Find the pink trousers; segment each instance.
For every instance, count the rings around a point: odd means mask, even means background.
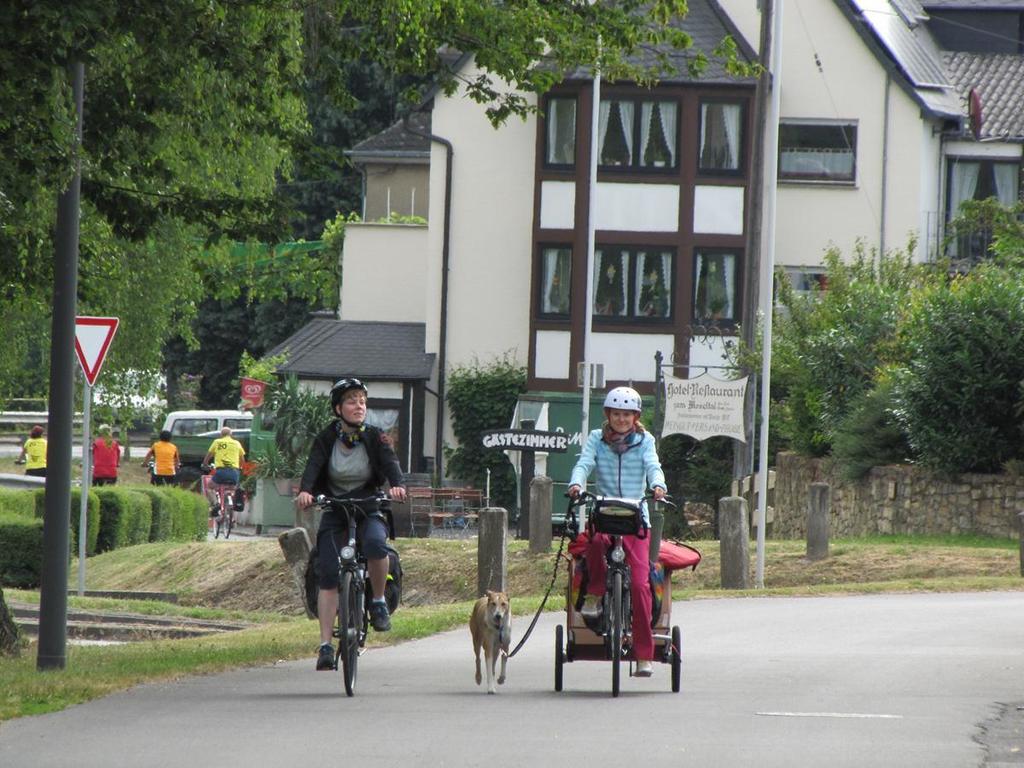
[[[649,582],[649,538],[640,539],[635,536],[622,536],[622,543],[631,572],[632,636],[634,655],[637,660],[653,660],[654,646],[651,624],[652,600]],[[603,597],[606,590],[607,563],[604,555],[611,542],[612,536],[596,533],[588,545],[586,555],[588,578],[587,593]]]

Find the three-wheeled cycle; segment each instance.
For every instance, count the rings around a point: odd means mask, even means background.
[[[568,533],[574,540],[569,551],[577,557],[570,557],[565,626],[557,625],[555,631],[555,691],[563,690],[563,665],[579,660],[610,661],[612,670],[612,696],[619,696],[622,663],[627,662],[632,676],[636,659],[632,647],[632,610],[630,589],[631,573],[622,542],[622,536],[632,535],[647,539],[649,532],[643,518],[643,504],[652,498],[633,500],[603,496],[582,492],[568,503],[566,522]],[[607,565],[606,586],[599,620],[585,619],[580,611],[583,598],[579,571],[583,565],[581,557],[588,539],[596,534],[608,534],[612,541],[606,552]],[[671,666],[671,688],[674,693],[680,691],[681,669],[681,629],[671,625],[671,581],[666,575],[660,606],[655,602],[656,616],[651,617],[655,647],[654,660]],[[585,529],[580,533],[580,514],[585,513]],[[701,557],[696,551],[692,550],[694,567]]]

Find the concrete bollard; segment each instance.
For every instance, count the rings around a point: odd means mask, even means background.
[[[810,497],[807,515],[807,543],[806,556],[808,560],[814,561],[827,558],[829,554],[829,525],[831,498],[829,484],[816,482],[810,485]]]
[[[725,589],[750,589],[749,544],[749,526],[746,501],[741,497],[726,497],[719,500],[719,523],[721,586]]]
[[[529,551],[534,554],[541,553],[546,553],[550,550],[552,539],[552,479],[544,475],[534,476],[530,483],[529,516]]]
[[[1020,536],[1020,568],[1021,576],[1024,577],[1024,512],[1018,513]]]
[[[486,508],[479,510],[478,557],[478,580],[477,595],[482,597],[487,590],[506,591],[507,577],[507,511],[503,508]]]
[[[305,527],[296,527],[281,533],[278,537],[279,544],[286,560],[299,599],[307,614],[308,618],[317,618],[310,611],[307,604],[305,590],[305,575],[311,549],[311,542]]]

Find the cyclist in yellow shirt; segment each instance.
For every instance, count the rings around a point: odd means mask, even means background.
[[[216,517],[219,510],[219,500],[217,496],[217,485],[239,486],[240,478],[240,471],[245,451],[241,443],[233,438],[231,428],[224,426],[221,430],[221,437],[213,441],[204,459],[204,464],[208,465],[212,463],[215,470],[209,486],[209,495],[211,503],[211,516]]]
[[[26,467],[26,475],[46,478],[47,454],[47,440],[43,436],[44,430],[43,426],[35,425],[30,432],[30,436],[25,442],[21,450],[17,463],[24,463]]]

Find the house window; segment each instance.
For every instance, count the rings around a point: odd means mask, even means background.
[[[676,167],[677,147],[677,103],[668,101],[641,101],[608,99],[601,101],[599,112],[598,139],[600,148],[599,157],[600,165],[607,167],[629,167],[650,169]]]
[[[540,306],[542,315],[558,317],[568,317],[570,309],[571,263],[571,249],[562,247],[551,247],[542,249],[541,260],[541,277],[542,275]]]
[[[785,272],[795,293],[801,296],[810,296],[824,292],[827,288],[827,271],[821,267],[786,267]]]
[[[737,171],[740,166],[741,130],[741,105],[734,103],[702,102],[701,110],[699,170],[704,171]]]
[[[948,210],[954,217],[958,212],[963,202],[967,200],[983,200],[995,196],[1003,206],[1013,206],[1018,199],[1019,165],[1017,161],[979,160],[967,160],[959,158],[950,158],[949,167],[949,191],[950,204]]]
[[[737,312],[736,287],[737,254],[729,252],[697,252],[694,261],[694,320],[698,323],[735,322]]]
[[[546,115],[546,149],[545,160],[547,164],[573,166],[575,161],[576,117],[576,100],[572,98],[553,97],[548,100]]]
[[[856,125],[851,123],[815,123],[788,121],[780,124],[779,153],[779,178],[784,180],[807,181],[853,182],[855,178],[856,138]]]
[[[671,251],[639,248],[601,248],[595,251],[594,274],[594,316],[603,318],[642,319],[666,320],[672,318],[672,278],[673,260]]]
[[[1010,161],[990,159],[966,159],[951,157],[949,161],[947,219],[956,218],[964,201],[996,198],[1003,206],[1012,206],[1019,200],[1019,182],[1020,166],[1017,160]],[[956,258],[970,258],[976,260],[984,258],[991,243],[992,231],[975,231],[971,232],[961,232],[948,244],[948,256]]]

